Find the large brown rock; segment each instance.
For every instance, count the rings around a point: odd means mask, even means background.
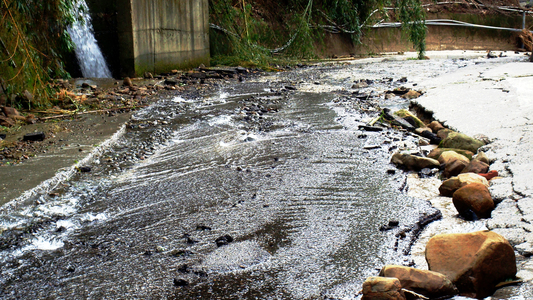
[[[471,213],[474,213],[479,218],[490,218],[492,210],[495,208],[494,202],[487,187],[483,184],[479,183],[472,183],[458,189],[458,190],[453,193],[452,198],[453,203],[459,214],[467,218],[472,218]]]
[[[432,133],[432,130],[428,127],[421,127],[417,128],[413,131],[417,134],[423,136],[424,133],[427,132]]]
[[[447,137],[443,139],[439,147],[444,148],[454,148],[466,150],[476,153],[480,147],[484,146],[483,142],[473,138],[461,133],[453,132],[447,135]]]
[[[467,185],[471,183],[480,183],[484,185],[488,188],[489,187],[489,183],[486,178],[477,174],[471,173],[464,173],[454,177],[450,178],[442,183],[439,189],[440,195],[448,197],[452,197],[453,193],[460,188]]]
[[[442,129],[437,132],[437,136],[441,138],[442,139],[443,139],[447,138],[449,134],[454,133],[456,132],[450,129],[445,128],[443,129]]]
[[[442,129],[446,129],[445,128],[440,122],[436,121],[432,121],[428,126],[432,131],[436,133]]]
[[[416,156],[408,154],[404,154],[397,152],[391,157],[391,162],[397,165],[406,169],[411,170],[418,171],[425,168],[439,168],[440,164],[437,160],[429,158]]]
[[[363,295],[362,300],[406,300],[405,295],[401,289],[402,287],[399,280],[397,278],[379,277],[368,277],[363,284]]]
[[[379,275],[385,277],[393,277],[399,279],[402,287],[403,288],[431,298],[436,298],[456,295],[458,291],[451,281],[443,274],[431,271],[415,269],[408,267],[394,265],[384,266]]]
[[[413,90],[409,90],[409,91],[401,96],[402,98],[407,99],[413,99],[417,98],[421,96],[421,93],[417,91]]]
[[[458,153],[466,157],[467,157],[470,161],[474,155],[474,153],[470,151],[460,149],[444,148],[436,148],[434,149],[426,156],[435,159],[440,159],[438,158],[442,155],[441,154],[447,151],[453,151]]]
[[[463,173],[487,173],[489,169],[489,165],[486,163],[479,160],[473,160],[460,172]]]
[[[475,156],[474,160],[483,162],[487,164],[488,165],[490,165],[490,161],[489,157],[484,153],[485,152],[479,151],[477,155]]]
[[[457,175],[461,173],[464,168],[466,167],[466,163],[463,161],[454,161],[453,163],[446,165],[444,170],[442,174],[443,178],[449,178]]]
[[[469,164],[470,160],[466,157],[454,151],[445,151],[440,155],[438,159],[439,163],[447,165],[459,160],[460,161],[464,162],[465,164]]]
[[[444,178],[447,178],[455,176],[461,173],[465,168],[465,167],[469,165],[470,161],[468,158],[456,152],[452,151],[445,151],[440,155],[439,159],[438,159],[440,163],[445,164],[445,168],[443,174],[442,174]]]
[[[497,284],[508,279],[513,279],[517,271],[515,254],[513,249],[507,240],[497,233],[487,231],[457,234],[445,234],[437,235],[430,239],[426,246],[425,255],[430,270],[443,274],[452,281],[458,289],[460,293],[474,293],[476,298],[482,298],[492,295]]]

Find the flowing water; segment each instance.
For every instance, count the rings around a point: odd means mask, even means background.
[[[95,38],[91,18],[89,13],[89,9],[85,0],[77,0],[75,6],[75,10],[72,14],[79,19],[67,29],[70,36],[75,46],[74,48],[79,65],[84,78],[112,78],[112,75],[107,65],[104,57],[99,47]]]
[[[5,230],[0,241],[0,298],[6,299],[359,299],[362,282],[386,263],[413,264],[408,256],[413,240],[427,219],[439,214],[428,202],[407,196],[405,192],[405,175],[388,164],[389,154],[402,144],[413,145],[417,140],[411,135],[390,129],[383,132],[360,132],[357,127],[379,112],[378,106],[405,107],[407,102],[398,98],[390,100],[372,96],[401,85],[413,85],[398,79],[431,76],[460,67],[469,62],[443,60],[422,63],[386,61],[375,65],[361,63],[352,65],[314,67],[222,86],[208,96],[184,95],[164,100],[134,115],[124,132],[105,152],[86,163],[92,167],[91,173],[81,173],[52,187],[50,191],[18,200],[1,208],[1,227]],[[359,79],[372,79],[371,86],[354,93],[352,86]],[[389,231],[379,231],[391,220],[400,220],[400,228]],[[407,237],[395,236],[399,229],[406,233]]]

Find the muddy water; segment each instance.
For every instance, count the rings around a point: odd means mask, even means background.
[[[4,299],[102,299],[268,299],[359,298],[362,281],[386,263],[413,264],[408,255],[421,220],[436,213],[427,201],[409,197],[404,192],[406,177],[402,172],[387,172],[390,152],[404,144],[417,142],[410,135],[392,130],[376,133],[359,131],[358,126],[377,114],[380,106],[405,107],[407,103],[400,99],[385,100],[379,93],[401,85],[413,85],[397,79],[421,76],[421,68],[427,77],[470,62],[444,60],[423,64],[419,62],[384,62],[379,65],[362,64],[318,67],[269,76],[234,85],[221,86],[216,93],[200,97],[184,96],[166,99],[136,114],[128,124],[127,131],[114,146],[90,162],[91,172],[81,173],[59,185],[50,193],[29,197],[2,207],[2,219],[0,295]],[[370,86],[356,91],[351,87],[358,79],[372,79]],[[390,220],[400,220],[400,228],[389,231],[378,230]],[[401,229],[408,233],[405,239],[396,238],[395,233]]]

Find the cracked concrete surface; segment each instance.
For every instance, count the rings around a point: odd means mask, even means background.
[[[514,248],[517,255],[518,276],[524,280],[523,285],[501,289],[491,298],[496,299],[521,299],[533,297],[533,261],[530,257],[533,252],[533,65],[524,58],[523,62],[504,62],[496,60],[486,60],[474,65],[466,66],[457,71],[426,80],[419,85],[425,89],[427,93],[413,102],[433,113],[434,118],[451,128],[470,135],[482,134],[487,136],[494,142],[482,148],[492,161],[491,169],[498,171],[501,177],[493,180],[490,189],[493,198],[499,204],[492,214],[492,219],[486,220],[485,226],[507,238]]]

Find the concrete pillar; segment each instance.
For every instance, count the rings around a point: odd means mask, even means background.
[[[119,38],[121,72],[123,76],[142,76],[145,72],[158,73],[167,72],[173,69],[181,69],[195,67],[201,64],[209,65],[209,47],[208,0],[117,0],[118,23],[117,27]]]

